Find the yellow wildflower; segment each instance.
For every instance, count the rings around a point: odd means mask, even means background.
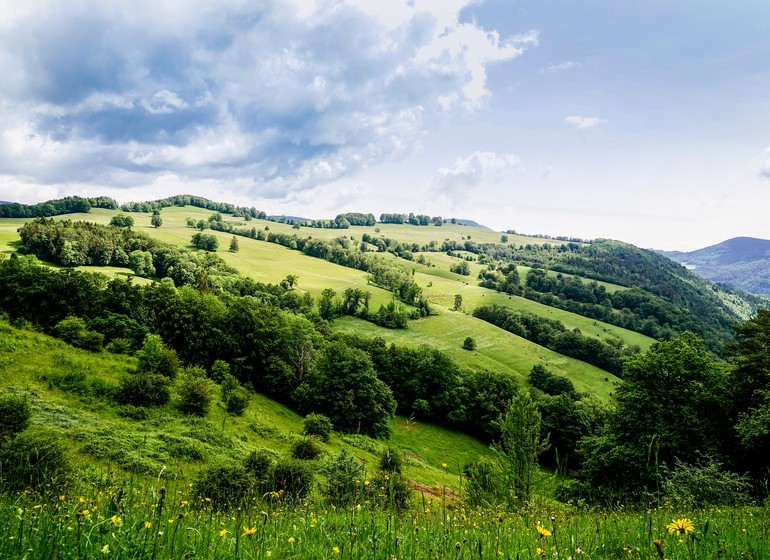
[[[149,521],[145,521],[144,524],[144,526],[146,529],[150,529],[152,527],[152,523]]]
[[[551,531],[543,527],[538,524],[537,526],[536,524],[536,529],[539,534],[540,539],[541,538],[546,537],[553,535]]]
[[[243,526],[244,532],[244,536],[246,536],[250,537],[256,533],[256,526],[250,528]]]
[[[83,511],[82,509],[81,515],[85,517],[89,516],[91,512],[90,511],[89,509],[84,509]]]
[[[222,529],[219,533],[220,536],[223,537],[230,533],[229,532],[227,529]]]
[[[106,544],[102,547],[101,552],[101,553],[105,555],[109,554],[110,551],[109,546],[110,545]]]
[[[293,537],[289,537],[288,540],[289,543],[293,543],[295,542],[295,538]]]
[[[684,518],[678,519],[672,519],[672,522],[666,526],[670,534],[688,534],[694,530],[694,526],[691,520]]]
[[[340,548],[338,546],[334,546],[332,549],[333,553],[335,554],[339,554],[340,552]]]
[[[123,524],[123,520],[119,517],[116,515],[114,515],[110,517],[112,524],[116,526],[117,527],[121,527]]]

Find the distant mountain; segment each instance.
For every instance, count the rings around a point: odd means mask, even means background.
[[[656,251],[659,253],[687,267],[700,276],[716,283],[724,283],[751,293],[770,296],[770,240],[747,237],[736,237],[708,247],[689,252],[669,251]]]
[[[0,204],[13,204],[13,202],[9,201],[0,201]]]

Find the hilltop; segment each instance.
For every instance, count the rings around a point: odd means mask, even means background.
[[[685,266],[700,276],[716,283],[723,283],[753,294],[770,296],[770,240],[747,237],[736,237],[711,246],[689,252],[671,251],[657,251],[661,254]]]

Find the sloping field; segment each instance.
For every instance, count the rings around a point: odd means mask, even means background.
[[[97,465],[156,477],[163,467],[167,476],[178,475],[190,479],[206,465],[244,455],[252,450],[264,448],[286,455],[293,441],[302,433],[302,419],[294,411],[260,394],[252,393],[245,414],[240,417],[228,415],[218,400],[205,418],[191,418],[180,413],[173,398],[169,405],[145,409],[145,419],[131,419],[107,397],[94,396],[106,392],[136,367],[136,358],[102,352],[96,354],[73,348],[59,340],[29,331],[17,329],[0,320],[0,393],[14,393],[28,396],[33,413],[30,425],[44,427],[69,439],[69,454],[82,469]],[[409,456],[404,473],[410,478],[431,488],[443,478],[448,486],[457,486],[461,466],[490,453],[488,447],[474,438],[449,429],[398,417],[391,420],[392,436],[390,445]],[[335,434],[328,444],[321,444],[326,453],[335,454],[344,446],[371,465],[377,465],[378,454],[389,444],[362,436]],[[447,477],[441,463],[447,463],[449,472],[455,475]]]
[[[459,364],[474,370],[489,370],[512,374],[523,384],[533,365],[541,363],[554,373],[565,376],[572,380],[578,391],[591,393],[604,400],[609,399],[618,379],[613,375],[590,364],[561,355],[480,320],[458,312],[448,311],[437,316],[409,322],[409,329],[401,330],[386,329],[356,318],[346,317],[335,320],[332,327],[334,331],[381,338],[388,343],[411,345],[428,344],[451,355]],[[477,346],[473,352],[462,349],[463,341],[469,336],[475,339]]]

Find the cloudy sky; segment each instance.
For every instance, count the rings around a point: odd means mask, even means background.
[[[31,203],[68,195],[109,195],[122,202],[187,193],[257,207],[270,213],[329,218],[341,211],[416,212],[473,219],[499,230],[620,239],[646,247],[692,250],[739,234],[770,239],[770,1],[648,0],[634,2],[611,0],[222,0],[218,2],[182,0],[0,0],[0,199]]]

